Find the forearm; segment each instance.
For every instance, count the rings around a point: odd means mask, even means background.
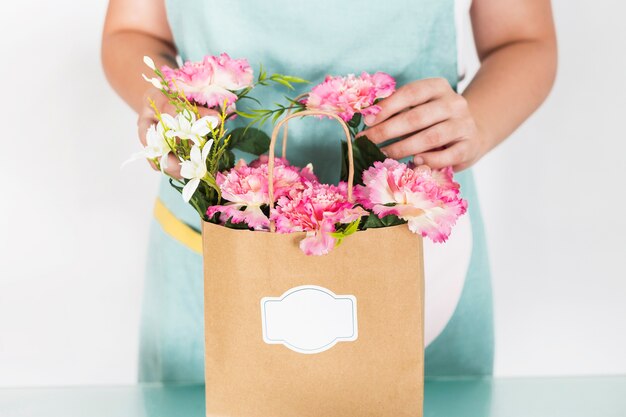
[[[484,154],[492,149],[509,136],[529,115],[533,113],[546,98],[553,84],[556,71],[556,43],[552,40],[525,40],[511,43],[500,47],[488,53],[483,57],[480,69],[463,94],[467,101],[472,115],[476,122],[480,135]]]
[[[141,76],[142,72],[151,77],[150,71],[143,62],[143,56],[150,56],[158,67],[164,65],[175,66],[176,51],[172,44],[152,36],[138,31],[125,30],[104,34],[102,42],[102,63],[107,78],[113,89],[138,113],[144,104],[144,94],[150,86]]]

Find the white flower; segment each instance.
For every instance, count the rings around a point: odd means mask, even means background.
[[[192,140],[195,145],[201,146],[203,142],[203,137],[209,134],[211,130],[215,128],[219,123],[219,119],[214,116],[205,116],[196,121],[196,115],[186,109],[175,117],[165,113],[161,115],[164,124],[169,129],[166,133],[167,138],[172,138],[177,137],[181,139],[187,139]]]
[[[148,129],[146,135],[146,145],[142,151],[136,153],[121,166],[123,166],[132,161],[145,158],[152,160],[154,160],[160,157],[159,164],[162,171],[167,167],[167,159],[171,150],[165,138],[163,125],[160,123],[156,124],[152,124]]]
[[[167,158],[171,150],[169,145],[165,138],[163,125],[160,122],[152,125],[148,128],[146,135],[146,147],[144,148],[144,152],[147,158],[151,159],[160,158],[160,166],[163,171],[167,165]]]
[[[189,180],[183,188],[182,193],[183,198],[187,203],[189,201],[197,189],[201,181],[207,174],[206,160],[213,144],[213,140],[211,138],[204,146],[201,151],[199,146],[196,145],[192,146],[190,153],[190,160],[181,162],[181,168],[180,173],[182,177]]]
[[[161,82],[158,78],[150,78],[145,75],[145,74],[141,74],[145,81],[146,81],[152,84],[155,88],[159,89],[163,89],[163,86]]]
[[[143,62],[151,69],[156,71],[156,67],[154,61],[148,56],[144,56],[143,58]]]

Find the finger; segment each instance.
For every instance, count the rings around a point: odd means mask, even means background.
[[[169,114],[173,116],[176,116],[178,112],[175,106],[168,102],[161,104],[157,104],[157,108],[158,108],[160,113],[163,114]],[[154,111],[153,114],[154,116]]]
[[[216,110],[207,108],[208,107],[202,107],[198,106],[198,112],[200,115],[200,117],[209,116],[213,116],[218,118],[222,115],[219,114],[221,113]]]
[[[146,147],[146,132],[151,125],[157,123],[158,120],[152,107],[149,101],[149,95],[146,95],[146,102],[142,109],[139,112],[137,121],[138,135],[141,143]],[[161,113],[166,113],[174,115],[176,114],[176,110],[174,106],[170,104],[166,97],[159,95],[154,101],[155,106],[159,111]]]
[[[152,160],[146,159],[146,160],[152,168],[153,170],[157,171],[159,170],[157,166]]]
[[[433,169],[439,169],[450,166],[460,166],[469,161],[469,150],[470,146],[469,141],[463,140],[455,143],[451,146],[439,151],[433,151],[419,154],[414,156],[414,162],[416,165],[420,165],[424,164],[429,166]]]
[[[147,117],[143,116],[140,116],[137,121],[138,137],[143,146],[147,146],[146,136],[148,128],[157,121],[151,116]]]
[[[169,153],[167,163],[167,167],[165,170],[166,173],[171,176],[179,180],[183,178],[180,174],[180,160],[174,155]]]
[[[454,119],[445,121],[434,125],[402,140],[381,149],[389,158],[398,159],[413,155],[430,151],[448,144],[460,138],[465,136],[466,132],[464,121]]]
[[[450,84],[443,78],[432,78],[415,81],[401,87],[390,96],[376,104],[382,108],[378,114],[365,117],[364,121],[367,126],[372,126],[382,122],[406,108],[416,106],[427,102],[442,96],[451,90]]]
[[[451,107],[448,105],[446,100],[439,99],[418,106],[410,110],[401,113],[381,123],[367,129],[360,133],[359,136],[364,135],[374,143],[381,143],[394,138],[398,138],[404,135],[408,135],[434,125],[448,119],[452,114]]]
[[[158,90],[150,90],[145,96],[145,104],[141,112],[140,111],[140,116],[155,118],[154,108],[152,106],[152,101],[160,113],[166,113],[172,115],[176,115],[177,111],[176,107],[170,103],[169,99],[165,96]]]
[[[472,161],[466,161],[466,162],[456,165],[453,166],[453,171],[456,173],[464,170],[472,166]]]

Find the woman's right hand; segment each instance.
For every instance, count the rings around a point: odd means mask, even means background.
[[[143,96],[143,105],[138,113],[138,118],[137,123],[139,140],[144,147],[147,145],[146,137],[147,131],[150,126],[158,122],[155,116],[154,110],[149,103],[151,98],[160,113],[166,113],[175,116],[177,111],[174,106],[170,104],[166,96],[159,90],[154,87],[150,87]],[[167,168],[163,171],[168,175],[177,179],[181,179],[180,170],[180,161],[173,153],[168,154]],[[218,117],[221,115],[215,110],[204,107],[198,106],[198,110],[201,116],[205,116],[210,115]],[[158,170],[157,166],[152,161],[148,161],[153,169]]]

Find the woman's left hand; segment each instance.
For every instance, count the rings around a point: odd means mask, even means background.
[[[425,164],[435,169],[451,166],[456,172],[467,168],[480,159],[486,151],[479,129],[470,112],[466,99],[454,91],[444,78],[432,78],[415,81],[401,87],[392,95],[378,103],[382,110],[377,115],[365,117],[365,124],[370,127],[358,135],[366,135],[368,139],[377,144],[396,138],[402,139],[381,149],[389,157],[396,159],[412,156],[416,165]]]

